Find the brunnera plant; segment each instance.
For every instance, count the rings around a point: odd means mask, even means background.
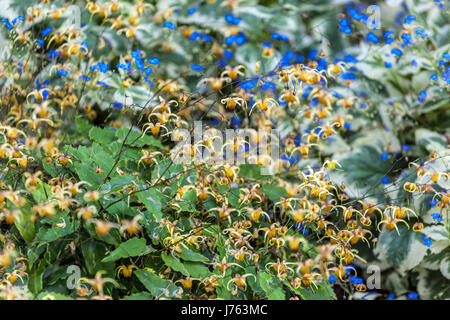
[[[322,0],[312,6],[302,1],[73,1],[70,5],[62,1],[8,2],[3,9],[12,16],[1,18],[0,199],[0,299],[449,299],[449,156],[448,114],[449,55],[444,33],[448,33],[448,12],[442,2],[411,1],[368,8],[369,4]],[[182,132],[194,133],[196,122],[207,132],[199,141],[188,141],[179,148]],[[254,154],[252,147],[267,138],[278,147],[279,155],[272,149]],[[250,133],[246,138],[225,135],[228,129],[247,129]],[[374,288],[369,266],[377,266],[379,282]],[[396,13],[380,20],[370,15],[377,10]],[[246,163],[232,160],[240,154]]]

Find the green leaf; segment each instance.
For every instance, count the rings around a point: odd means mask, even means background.
[[[282,187],[274,185],[270,185],[266,184],[268,185],[263,185],[261,189],[263,193],[264,193],[268,196],[271,201],[276,202],[280,201],[281,196],[282,197],[285,198],[287,197],[287,193],[285,189]]]
[[[30,242],[34,239],[35,233],[35,225],[32,219],[31,218],[33,214],[29,208],[23,207],[20,211],[20,212],[16,217],[14,223],[20,234],[26,242]]]
[[[189,273],[182,263],[177,259],[171,255],[166,255],[164,252],[163,254],[162,252],[161,257],[165,264],[175,271],[179,272],[186,276],[189,276]]]
[[[183,264],[185,268],[191,277],[196,278],[205,278],[209,276],[210,272],[208,268],[204,265],[200,263],[190,262],[184,262]]]
[[[268,273],[266,272],[259,272],[257,278],[258,276],[258,281],[260,285],[263,290],[267,295],[268,300],[285,300],[285,293],[281,286],[281,283],[274,277]]]
[[[105,257],[107,251],[107,247],[103,244],[94,240],[89,240],[81,243],[81,249],[83,256],[85,265],[89,275],[95,275],[99,271],[103,270],[108,272],[109,275],[114,275],[114,267],[115,267],[114,263],[106,263],[101,260]]]
[[[338,162],[342,165],[342,170],[330,170],[329,173],[332,181],[337,185],[344,183],[346,186],[346,193],[352,198],[359,198],[363,197],[374,198],[381,201],[384,197],[384,186],[381,181],[383,177],[388,175],[392,165],[390,161],[381,159],[381,152],[374,146],[367,145],[356,149],[352,152],[339,156]]]
[[[442,274],[445,278],[450,280],[450,257],[447,257],[443,259],[440,264],[440,268],[439,268]]]
[[[115,135],[119,140],[120,144],[124,143],[127,145],[137,147],[142,147],[146,145],[153,146],[153,147],[162,148],[163,146],[159,140],[154,137],[150,135],[146,135],[142,136],[142,133],[132,129],[128,128],[120,128],[115,131]]]
[[[96,142],[95,141],[92,145],[92,152],[94,155],[95,162],[97,166],[101,168],[103,172],[102,171],[101,177],[105,177],[108,172],[110,171],[114,164],[115,160],[115,158],[113,154]],[[113,170],[112,174],[115,173]]]
[[[39,264],[34,266],[28,273],[28,284],[27,284],[29,289],[33,294],[37,294],[42,290],[43,286],[43,276],[45,268],[44,260],[43,262],[42,260]]]
[[[160,221],[162,218],[162,211],[161,213],[162,206],[162,202],[163,196],[158,190],[154,188],[151,188],[147,190],[142,192],[136,193],[138,199],[144,204],[147,209],[153,216],[156,221]]]
[[[180,298],[179,292],[180,288],[170,283],[168,280],[160,278],[159,276],[154,273],[148,271],[142,270],[138,270],[133,273],[137,276],[140,281],[152,295],[156,297],[163,296],[174,298]]]
[[[89,121],[81,117],[77,117],[75,121],[76,123],[77,131],[84,134],[89,131],[92,126],[89,122]]]
[[[266,180],[270,178],[269,177],[261,174],[263,167],[255,164],[242,164],[238,167],[240,168],[238,175],[240,177],[249,177],[249,178]]]
[[[449,233],[447,229],[446,229],[444,225],[431,225],[433,226],[428,226],[424,228],[421,232],[422,233],[426,236],[432,240],[437,241],[439,241],[444,240],[449,241]]]
[[[147,292],[138,292],[140,293],[135,293],[125,297],[122,299],[120,300],[152,300],[152,295]]]
[[[61,238],[71,234],[80,227],[80,222],[76,220],[70,222],[70,217],[65,217],[58,221],[58,225],[64,225],[64,227],[60,227],[53,224],[50,228],[42,226],[36,236],[35,240],[54,241]]]
[[[139,256],[146,253],[147,251],[146,241],[145,238],[140,238],[134,237],[120,244],[118,248],[113,251],[106,257],[102,259],[102,262],[107,262],[116,261],[122,258],[132,257]]]
[[[196,212],[196,206],[197,194],[195,190],[191,189],[183,194],[182,199],[183,200],[176,203],[180,206],[182,211],[185,212]]]
[[[422,300],[440,299],[444,299],[448,300],[450,297],[450,280],[438,275],[440,274],[435,272],[437,271],[432,271],[424,269],[421,269],[419,275],[419,280],[417,284],[417,291],[419,295]]]
[[[114,130],[107,128],[92,127],[89,131],[89,138],[98,142],[102,144],[108,144],[114,141],[115,139],[115,134]]]
[[[183,260],[197,262],[208,262],[209,260],[208,258],[201,254],[186,248],[182,248],[182,254],[180,254],[180,256]]]
[[[396,295],[400,295],[406,293],[408,290],[409,285],[408,280],[407,278],[403,277],[396,272],[393,272],[387,277],[386,282],[386,289],[392,292],[395,292]]]
[[[92,161],[90,162],[86,162],[78,163],[78,162],[74,164],[74,168],[81,181],[85,181],[89,183],[93,186],[95,187],[100,185],[103,181],[103,179],[99,174],[95,173],[96,166]]]
[[[311,287],[307,288],[302,287],[295,289],[288,283],[286,281],[286,283],[291,289],[295,293],[299,295],[304,300],[335,300],[336,296],[331,286],[328,282],[322,282],[318,284],[318,288],[316,289]]]
[[[429,130],[422,128],[420,128],[415,131],[415,135],[416,143],[423,148],[429,152],[436,152],[447,149],[447,143],[445,137],[439,134]]]
[[[131,175],[121,175],[113,177],[109,182],[108,182],[103,185],[101,189],[101,192],[106,194],[110,193],[115,192],[126,187],[128,185],[135,181],[136,177],[135,177]]]
[[[402,224],[398,224],[400,235],[400,237],[395,230],[390,231],[384,228],[380,234],[375,250],[375,254],[378,254],[380,258],[387,261],[392,266],[398,269],[400,273],[412,269],[420,263],[426,254],[427,248],[422,242],[420,233],[408,230],[406,226]]]
[[[43,183],[38,183],[35,189],[32,193],[33,198],[36,202],[37,203],[43,203],[47,200],[49,195],[51,195],[50,188],[51,187],[47,184]]]

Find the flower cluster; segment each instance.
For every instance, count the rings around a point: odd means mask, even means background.
[[[433,34],[412,13],[403,17],[398,31],[382,30],[381,37],[362,7],[343,7],[344,16],[335,27],[351,41],[355,31],[370,27],[356,46],[370,49],[368,58],[326,48],[320,43],[298,46],[298,34],[287,25],[302,17],[299,8],[279,5],[254,11],[245,1],[205,1],[187,5],[184,0],[168,7],[164,1],[153,6],[143,1],[75,1],[71,7],[58,1],[44,1],[25,10],[27,15],[1,19],[2,33],[12,48],[0,59],[0,299],[57,299],[63,296],[79,299],[200,299],[332,299],[344,296],[365,297],[366,247],[391,257],[386,244],[404,236],[408,245],[416,240],[434,250],[434,241],[444,241],[448,231],[449,183],[447,139],[426,129],[416,132],[417,142],[411,142],[411,128],[422,121],[430,128],[423,114],[444,110],[449,81],[449,53],[437,50]],[[195,121],[201,121],[208,133],[200,141],[188,142],[177,148],[183,137],[178,133],[193,131]],[[268,138],[281,152],[252,153],[251,146]],[[68,267],[78,265],[82,272],[72,288],[67,287]],[[228,128],[253,130],[248,137],[230,137],[222,133]],[[390,72],[389,87],[378,85],[376,76]],[[226,148],[234,155],[243,154],[244,165],[223,155]],[[371,132],[376,145],[367,142],[366,132]],[[284,28],[279,19],[282,13],[289,22]],[[422,59],[407,60],[418,51]],[[403,87],[411,73],[412,86]],[[431,209],[430,218],[421,212]],[[407,296],[416,299],[415,291]]]

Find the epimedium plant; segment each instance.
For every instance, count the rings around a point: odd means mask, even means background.
[[[5,299],[338,299],[448,298],[449,269],[448,76],[448,45],[440,32],[448,33],[445,4],[406,0],[392,10],[382,6],[369,10],[366,4],[325,1],[313,5],[295,1],[208,1],[182,1],[73,1],[10,2],[15,16],[1,18],[4,47],[0,69],[1,98],[0,193],[0,298]],[[277,128],[281,153],[274,161],[271,153],[250,157],[249,144],[270,135]],[[177,150],[178,129],[194,130],[194,121],[200,121],[213,134]],[[215,163],[209,160],[226,148],[246,154],[247,164],[235,163],[228,159]],[[223,136],[222,131],[231,128],[260,129],[246,140]],[[379,267],[380,287],[371,287],[369,265]],[[369,14],[377,9],[397,12],[379,21]],[[183,164],[176,160],[180,155],[189,156]]]

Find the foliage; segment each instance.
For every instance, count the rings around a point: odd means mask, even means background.
[[[389,1],[378,7],[383,13],[381,22],[372,19],[369,5],[338,0],[302,1],[211,0],[201,1],[73,1],[73,6],[61,1],[11,1],[2,1],[5,17],[1,19],[0,51],[0,299],[450,299],[449,147],[450,135],[448,11],[441,1],[407,0],[403,2]],[[251,158],[251,145],[270,135],[270,142],[281,147],[279,158],[273,151]],[[178,128],[193,133],[198,120],[210,134],[181,146]],[[255,128],[247,139],[228,138],[221,133],[230,128]],[[220,156],[226,146],[247,159],[245,165]],[[372,289],[370,265],[381,269],[381,287]],[[221,162],[211,162],[218,153]]]

